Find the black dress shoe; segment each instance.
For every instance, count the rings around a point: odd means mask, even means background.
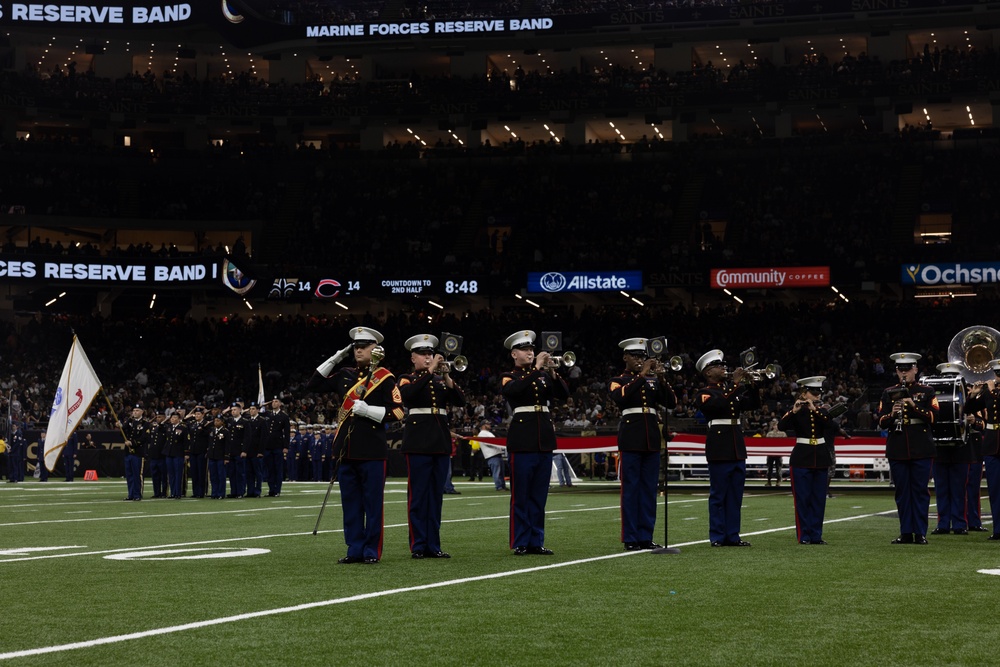
[[[451,558],[450,554],[446,552],[440,551],[433,551],[427,550],[424,555],[428,558]]]
[[[989,530],[983,526],[976,526],[974,527],[969,527],[968,531],[979,532],[986,532]]]
[[[417,552],[412,552],[411,554],[411,558],[414,559],[424,559],[425,557],[425,552],[419,551]]]
[[[968,535],[969,533],[968,529],[956,529],[952,532],[956,535]]]
[[[366,557],[361,560],[362,564],[378,564],[380,561],[380,559],[376,557]]]
[[[724,542],[722,546],[733,547],[748,547],[752,546],[750,543],[741,539],[737,541],[733,542]]]
[[[649,550],[663,548],[663,545],[660,545],[652,541],[644,541],[640,543],[640,548],[644,550]]]
[[[360,563],[364,561],[364,559],[360,557],[346,556],[339,559],[338,562],[340,564],[349,564]]]
[[[951,531],[947,529],[937,528],[931,532],[932,535],[936,535],[949,534],[950,532]]]
[[[457,490],[453,490],[449,491],[446,491],[443,493],[448,494],[457,495],[461,495],[461,492]]]
[[[715,542],[711,542],[711,547],[721,547],[725,544],[721,541],[713,541]]]
[[[812,544],[817,545],[825,545],[829,544],[825,541],[821,539],[822,540],[814,541],[813,540]]]
[[[891,541],[891,544],[909,544],[913,543],[913,534],[906,534],[902,535]]]
[[[641,550],[641,546],[636,542],[627,542],[624,547],[625,551],[636,551]]]
[[[914,544],[920,544],[924,545],[928,544],[927,538],[923,535],[915,534],[913,539]]]
[[[513,553],[516,556],[522,556],[528,554],[528,548],[524,546],[518,546],[514,548]]]
[[[990,537],[986,538],[990,541],[1000,541],[1000,533],[993,533]]]
[[[804,545],[809,545],[813,543],[809,540],[807,539],[803,539],[799,541],[799,544]]]
[[[545,548],[541,546],[528,546],[527,550],[529,554],[538,555],[554,555],[554,552],[552,550]]]

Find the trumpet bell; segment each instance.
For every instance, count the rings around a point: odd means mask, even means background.
[[[997,351],[1000,346],[1000,331],[984,325],[977,325],[965,328],[954,336],[949,346],[948,353],[948,361],[964,369],[959,372],[970,383],[982,382],[992,378],[995,374],[990,369],[991,362],[997,358]]]
[[[468,367],[469,363],[467,358],[463,355],[457,355],[455,359],[450,362],[456,372],[464,372]]]
[[[681,371],[683,367],[683,359],[679,356],[671,356],[668,362],[669,367],[672,371],[677,372]]]
[[[561,355],[561,360],[563,365],[567,367],[572,367],[576,364],[577,358],[576,354],[572,351],[568,351]]]

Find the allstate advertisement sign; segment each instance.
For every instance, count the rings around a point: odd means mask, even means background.
[[[943,285],[996,283],[1000,282],[1000,262],[978,262],[960,263],[904,264],[901,268],[901,284],[906,285],[933,286]]]
[[[555,293],[578,292],[619,291],[624,290],[639,291],[643,289],[641,271],[607,272],[533,272],[528,274],[527,289],[529,293]]]

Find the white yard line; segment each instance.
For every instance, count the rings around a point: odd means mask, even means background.
[[[0,653],[1,660],[63,652],[143,639],[149,637],[171,634],[264,617],[273,616],[389,596],[534,573],[641,554],[642,551],[627,551],[606,555],[476,576],[447,580],[418,586],[404,587],[265,610],[152,629],[139,632],[102,637],[85,641]],[[891,510],[831,520],[825,523],[838,523],[888,514],[896,510]],[[789,530],[793,530],[795,525],[744,534],[750,536]],[[671,545],[680,547],[706,543],[707,539],[693,542]],[[285,535],[263,536],[255,539],[312,534],[306,532]],[[237,541],[244,538],[235,538],[216,542]]]

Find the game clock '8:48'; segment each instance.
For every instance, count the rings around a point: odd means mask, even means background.
[[[445,292],[448,294],[453,294],[457,293],[464,294],[474,294],[478,293],[478,282],[475,280],[463,280],[459,281],[453,280],[447,280],[445,283]]]

